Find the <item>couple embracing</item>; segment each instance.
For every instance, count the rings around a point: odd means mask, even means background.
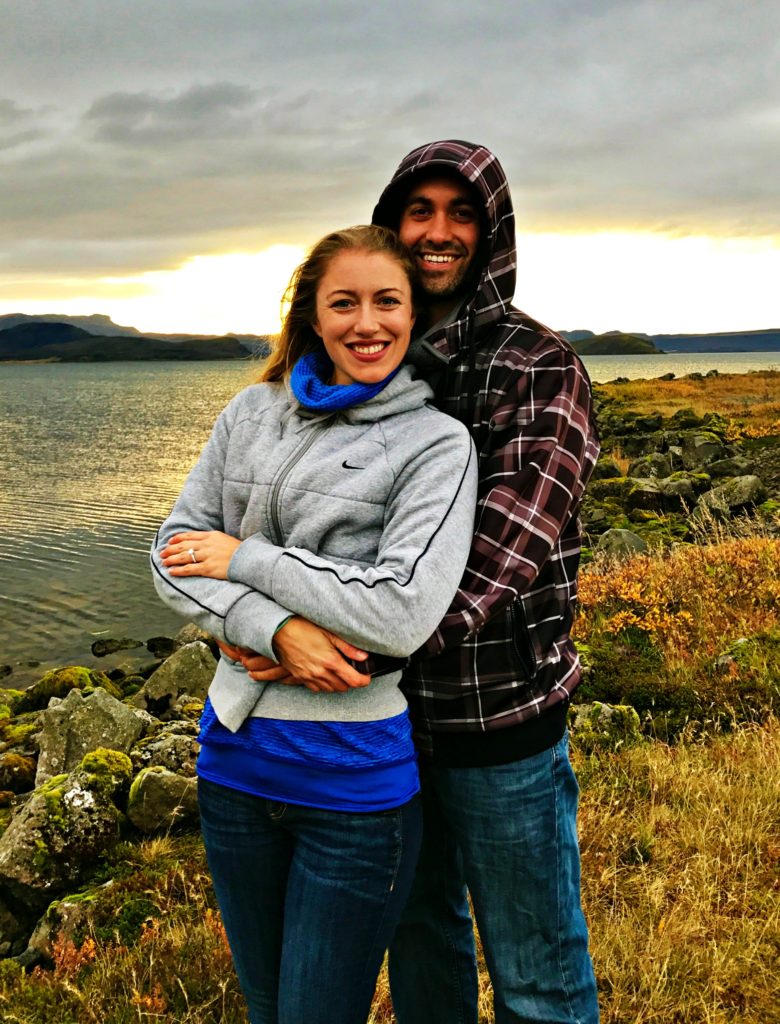
[[[496,1024],[595,1024],[599,1017],[580,896],[576,827],[577,787],[568,759],[565,715],[581,671],[570,635],[580,551],[579,505],[598,452],[587,374],[565,341],[512,306],[515,284],[514,218],[506,177],[496,157],[482,146],[449,140],[420,147],[404,158],[374,210],[373,224],[334,232],[317,243],[292,278],[284,327],[257,384],[241,392],[225,409],[156,542],[152,558],[157,590],[166,602],[213,633],[223,651],[202,718],[198,769],[202,830],[214,886],[252,1024],[365,1024],[381,963],[388,947],[393,1005],[399,1024],[477,1024],[477,976],[470,898],[493,985]]]

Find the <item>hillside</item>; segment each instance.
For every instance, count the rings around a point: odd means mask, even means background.
[[[214,336],[209,334],[143,332],[134,327],[115,324],[108,315],[100,314],[79,316],[63,314],[20,314],[0,314],[0,332],[19,326],[30,324],[65,324],[79,328],[91,335],[105,338],[118,336],[135,338],[139,337],[175,343],[189,341],[211,340]],[[266,342],[268,337],[263,335],[230,333],[228,336],[237,338],[241,342],[249,344]]]
[[[632,335],[615,332],[603,335],[599,335],[572,341],[572,346],[579,355],[618,355],[641,354],[659,354],[660,350],[655,345],[652,340],[642,338]]]
[[[195,339],[180,342],[164,341],[139,335],[131,337],[117,336],[96,336],[78,327],[69,324],[42,322],[28,322],[0,331],[0,360],[26,361],[45,360],[64,362],[101,361],[248,359],[248,349],[234,337]]]
[[[651,341],[662,353],[681,353],[780,352],[780,329],[770,329],[750,331],[724,332],[704,334],[659,334],[651,335],[641,332],[633,332],[628,335],[619,331],[611,331],[597,336],[585,329],[558,332],[582,354],[614,354],[600,351],[587,351],[580,348],[579,343],[586,340],[632,337]]]

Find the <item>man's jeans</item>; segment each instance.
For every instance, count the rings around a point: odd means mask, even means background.
[[[576,822],[578,787],[569,762],[567,736],[547,752],[506,765],[481,768],[422,767],[424,840],[414,887],[390,951],[391,990],[398,1024],[477,1024],[477,978],[473,934],[466,893],[468,886],[493,988],[496,1024],[597,1024],[598,1011],[595,981],[587,946],[587,930],[580,904],[580,877]]]
[[[216,895],[252,1024],[366,1024],[380,966],[411,888],[421,835],[420,797],[395,810],[358,815],[273,802],[200,779],[198,784],[203,835]]]

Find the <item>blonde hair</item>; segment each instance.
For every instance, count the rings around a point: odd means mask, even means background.
[[[282,381],[301,357],[317,349],[322,343],[312,326],[316,319],[316,296],[319,285],[332,259],[341,252],[353,250],[385,254],[396,260],[406,275],[412,290],[412,306],[416,308],[419,290],[418,273],[412,254],[391,229],[375,225],[359,225],[330,233],[314,245],[305,259],[295,271],[285,292],[283,303],[286,308],[281,331],[264,363],[257,382]]]

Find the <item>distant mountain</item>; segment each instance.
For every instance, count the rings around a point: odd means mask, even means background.
[[[210,340],[215,336],[209,335],[180,333],[170,334],[151,332],[141,332],[137,328],[121,326],[114,323],[108,315],[96,314],[85,316],[74,316],[63,314],[0,314],[0,332],[29,323],[64,324],[75,326],[92,335],[102,337],[139,337],[176,343],[185,341]],[[234,337],[245,343],[267,343],[267,336],[248,334],[229,334],[228,337]]]
[[[753,331],[716,333],[712,334],[667,334],[649,335],[638,332],[626,335],[618,331],[611,331],[598,336],[599,338],[630,337],[651,341],[659,351],[666,353],[749,352],[773,352],[780,351],[780,328]],[[576,343],[582,339],[595,337],[589,332],[584,330],[560,331],[559,333],[576,347]],[[584,354],[596,354],[592,352]]]
[[[660,351],[651,340],[617,332],[610,333],[572,341],[572,346],[579,355],[619,355],[642,354],[660,354]]]
[[[652,339],[664,352],[677,353],[717,352],[722,353],[745,352],[780,352],[780,329],[772,330],[737,332],[729,332],[707,335],[655,335]]]
[[[38,321],[0,330],[0,360],[28,361],[33,360],[48,360],[66,362],[88,362],[101,361],[248,359],[249,355],[246,346],[234,337],[195,339],[177,342],[165,341],[138,335],[130,337],[116,336],[97,336],[71,324]]]

